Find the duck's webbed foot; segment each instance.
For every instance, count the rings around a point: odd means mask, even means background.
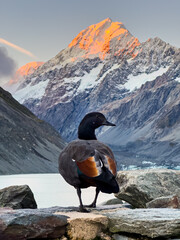
[[[83,207],[85,206],[81,205],[79,207],[79,212],[89,213],[90,211]]]
[[[85,207],[90,208],[96,208],[96,203],[94,201],[89,205],[85,205]]]

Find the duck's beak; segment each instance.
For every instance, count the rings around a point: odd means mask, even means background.
[[[117,126],[115,124],[111,123],[106,120],[103,122],[103,125],[110,126]]]

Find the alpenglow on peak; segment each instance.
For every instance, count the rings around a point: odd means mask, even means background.
[[[108,18],[96,24],[94,24],[81,31],[72,41],[68,46],[72,51],[76,48],[76,56],[71,60],[75,60],[79,57],[89,58],[90,57],[99,57],[102,59],[109,55],[121,55],[123,51],[124,51],[132,57],[136,54],[134,50],[136,46],[139,46],[140,44],[137,38],[133,37],[123,24],[122,22],[114,22],[109,18]]]

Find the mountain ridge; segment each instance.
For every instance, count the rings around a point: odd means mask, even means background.
[[[93,54],[89,53],[85,53],[87,52],[82,48],[82,49],[73,44],[77,39],[79,34],[82,38],[83,36],[83,32],[88,32],[88,33],[98,24],[93,24],[80,32],[71,42],[66,48],[62,50],[53,58],[48,61],[35,72],[35,74],[40,74],[41,72],[48,71],[49,67],[51,69],[55,66],[59,68],[66,65],[67,64],[75,61],[75,62],[83,60],[87,58],[94,58],[99,57],[103,59],[105,58],[105,55],[100,50]],[[125,50],[126,54],[126,55],[131,54],[135,51],[135,48],[139,46],[139,40],[131,35],[129,32],[121,22],[114,22],[109,18],[106,19],[98,23],[99,25],[103,25],[103,23],[108,23],[108,26],[116,24],[117,29],[119,29],[119,26],[123,26],[123,28],[127,31],[125,35],[126,35],[126,39],[124,43],[122,38],[118,40],[118,41],[114,43],[115,47],[113,54],[116,50],[117,51],[117,55],[120,55],[124,53]],[[115,37],[113,36],[112,35],[107,43],[104,47],[106,50],[105,46],[110,43],[111,39],[111,37]],[[111,35],[113,27],[112,27],[107,35]],[[120,40],[122,46],[118,47],[117,44]],[[124,35],[120,33],[114,38],[117,38],[121,34],[123,39]],[[126,45],[128,42],[129,48],[130,46],[130,50],[128,53],[128,49]],[[105,36],[103,36],[103,40],[105,43]],[[111,54],[107,54],[107,56],[111,57]],[[103,33],[106,29],[106,27],[103,31]],[[137,53],[134,53],[135,57]],[[83,38],[83,43],[84,41],[85,43],[84,38]]]
[[[127,43],[130,47],[131,46],[136,42],[136,46],[140,45],[138,39],[132,36],[121,22],[114,22],[109,18],[108,18],[97,24],[94,24],[82,31],[76,36],[68,46],[70,48],[78,48],[82,49],[86,51],[85,55],[80,56],[85,58],[90,57],[94,55],[99,56],[99,58],[103,59],[107,56],[106,55],[110,53],[110,50],[114,55],[118,55],[122,49],[117,46],[121,39],[125,37],[129,40]],[[76,57],[72,60],[75,61]],[[116,49],[119,48],[118,50]]]

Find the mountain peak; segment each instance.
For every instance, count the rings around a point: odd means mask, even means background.
[[[32,62],[28,63],[19,68],[16,72],[14,77],[10,80],[8,84],[10,85],[13,84],[17,83],[21,78],[25,78],[28,75],[32,74],[37,68],[43,64],[45,63],[43,62]]]
[[[31,62],[24,65],[17,70],[12,78],[13,79],[11,79],[3,86],[4,88],[12,93],[12,92],[16,91],[16,90],[26,77],[31,74],[35,72],[35,70],[43,64],[45,63],[43,62],[38,62],[34,61],[36,62]]]
[[[105,22],[103,23],[107,22],[110,22],[111,24],[112,20],[112,19],[108,17],[108,18],[105,19],[100,22],[101,23]]]
[[[80,32],[72,41],[68,46],[71,50],[74,48],[76,49],[76,56],[88,58],[87,57],[91,57],[97,56],[103,59],[109,54],[117,55],[117,54],[121,53],[121,50],[127,48],[133,43],[135,39],[129,32],[125,27],[122,22],[114,22],[109,18],[107,18],[102,21],[96,24],[91,25],[85,29]],[[139,43],[136,38],[136,44],[138,45],[141,43]],[[79,48],[79,52],[77,51]]]

